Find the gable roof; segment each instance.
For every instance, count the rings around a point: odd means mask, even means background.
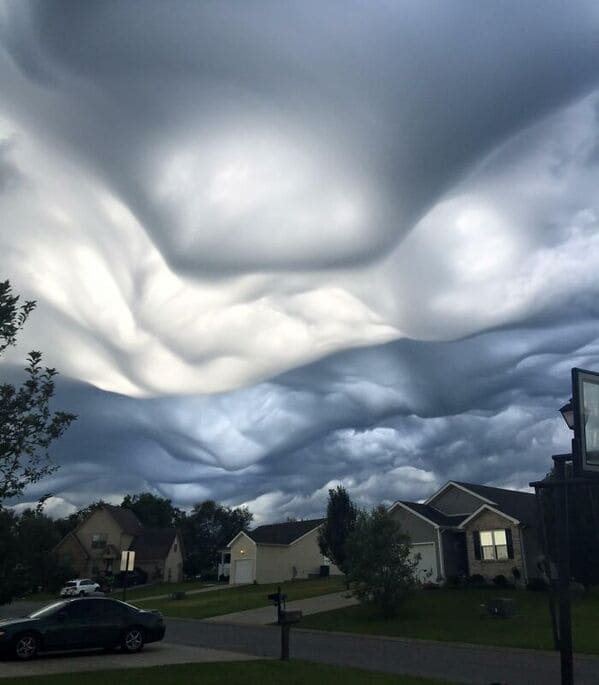
[[[319,519],[289,522],[260,526],[246,533],[253,541],[260,544],[289,545],[303,536],[322,525],[326,519],[323,518]]]
[[[391,508],[398,504],[410,510],[434,524],[443,527],[457,527],[469,515],[448,515],[444,514],[430,505],[405,501],[397,501]]]
[[[487,504],[483,504],[471,514],[469,516],[465,517],[460,526],[461,528],[465,528],[470,522],[474,520],[482,513],[486,511],[492,512],[508,520],[517,525],[522,522],[521,521],[503,511],[500,510]]]
[[[538,514],[535,494],[489,486],[457,482],[455,483],[492,502],[492,507],[504,513],[526,525],[533,526],[538,526]]]
[[[167,557],[178,531],[173,528],[150,528],[145,530],[135,538],[130,547],[131,550],[136,552],[136,561],[143,561],[163,559]]]
[[[106,509],[115,520],[124,533],[135,536],[139,535],[145,529],[136,515],[132,510],[118,506],[110,505],[104,505],[103,509]]]

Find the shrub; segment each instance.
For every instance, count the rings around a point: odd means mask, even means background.
[[[497,574],[492,580],[493,583],[496,587],[501,588],[506,588],[510,585],[505,575],[501,574]]]
[[[526,586],[527,590],[534,591],[543,591],[547,590],[548,586],[547,582],[544,578],[538,577],[534,577],[536,578],[531,578],[528,582]]]
[[[452,588],[460,587],[463,583],[463,578],[457,575],[450,575],[452,576],[448,576],[445,583],[447,587],[454,587]]]
[[[467,577],[467,584],[470,586],[482,586],[486,585],[486,581],[484,577],[480,574],[473,574]]]

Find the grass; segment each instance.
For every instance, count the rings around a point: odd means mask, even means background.
[[[277,591],[277,585],[246,585],[228,589],[217,590],[190,596],[182,600],[152,600],[143,602],[143,609],[157,609],[167,616],[182,618],[194,618],[199,619],[267,606],[270,604],[267,595]],[[341,578],[331,577],[291,581],[282,584],[282,591],[288,595],[288,601],[312,597],[343,590],[345,586]]]
[[[278,661],[251,661],[243,662],[204,664],[187,664],[146,668],[136,668],[117,670],[106,670],[86,673],[82,672],[28,677],[26,681],[29,685],[104,685],[109,682],[113,685],[178,685],[196,682],[205,685],[262,685],[267,682],[271,685],[304,685],[308,683],[325,683],[329,685],[441,685],[443,681],[370,672],[357,669],[316,664],[299,661],[282,662]],[[23,685],[23,678],[2,678],[2,685]]]
[[[216,583],[194,582],[182,582],[178,583],[159,583],[147,586],[137,588],[133,587],[126,590],[127,600],[141,599],[145,598],[168,594],[179,591],[183,591],[188,592],[205,588]],[[118,599],[122,597],[122,588],[117,588],[110,594]]]
[[[406,637],[466,643],[549,650],[554,648],[546,593],[539,592],[487,589],[475,590],[439,589],[432,591],[420,591],[408,600],[396,619],[382,619],[372,608],[361,605],[305,617],[300,627],[343,632]],[[572,611],[574,650],[581,653],[599,654],[599,593],[595,592],[573,601]],[[516,615],[509,618],[490,617],[481,605],[490,599],[499,596],[513,597],[516,607]]]

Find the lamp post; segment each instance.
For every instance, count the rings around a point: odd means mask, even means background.
[[[570,548],[568,514],[568,481],[566,464],[573,461],[574,457],[573,453],[553,455],[554,469],[554,479],[550,481],[538,481],[529,484],[537,489],[557,490],[556,523],[558,563],[559,641],[561,676],[561,685],[573,685],[573,660],[571,614],[570,579]],[[574,412],[571,400],[559,409],[569,429],[574,430]],[[573,452],[576,442],[572,440]]]

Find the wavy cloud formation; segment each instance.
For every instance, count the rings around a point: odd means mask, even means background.
[[[344,482],[367,504],[383,499],[424,496],[449,476],[520,486],[546,469],[547,453],[568,440],[549,416],[567,391],[568,368],[596,364],[599,179],[599,12],[592,2],[449,7],[446,3],[302,3],[291,7],[263,0],[260,11],[234,3],[47,1],[0,4],[0,271],[25,297],[38,299],[37,311],[7,364],[18,364],[23,349],[38,347],[67,378],[63,402],[75,404],[82,418],[56,451],[65,468],[42,486],[74,505],[101,491],[106,497],[141,487],[153,487],[183,504],[212,495],[232,503],[247,500],[265,520],[274,508],[290,515],[320,513],[329,483]]]

